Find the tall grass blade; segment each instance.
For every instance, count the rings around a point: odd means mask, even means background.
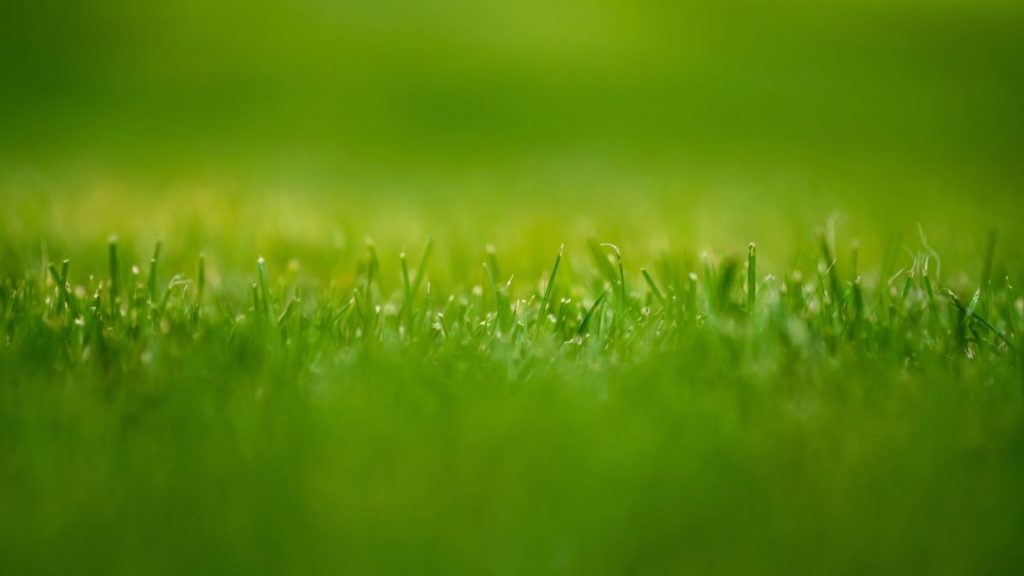
[[[109,238],[108,247],[110,284],[109,288],[110,302],[110,313],[112,318],[117,318],[118,314],[120,290],[118,251],[118,242],[117,237],[113,236]]]
[[[147,290],[150,303],[154,302],[158,298],[157,289],[157,272],[158,262],[161,251],[161,242],[158,241],[155,246],[153,254],[150,263],[147,279]]]
[[[646,269],[647,268],[641,268],[641,273],[650,290],[652,294],[660,303],[664,304],[664,297],[661,291],[656,284],[652,277]]]
[[[546,285],[538,313],[537,326],[538,331],[546,317],[550,298],[552,293],[562,257],[564,248],[564,243],[559,249]]]
[[[259,292],[259,305],[258,309],[264,319],[273,320],[273,313],[272,304],[270,298],[270,292],[267,265],[264,258],[260,256],[257,261]]]
[[[587,330],[596,312],[607,296],[607,291],[604,291],[595,301],[586,312],[577,329],[577,339],[581,341],[587,332]]]
[[[747,310],[748,314],[753,315],[755,310],[757,286],[756,281],[756,246],[752,241],[748,248],[747,271]]]

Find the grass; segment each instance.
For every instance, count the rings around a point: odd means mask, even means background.
[[[6,572],[206,573],[389,572],[496,573],[747,573],[838,572],[1016,573],[1024,564],[1017,540],[1024,527],[1024,373],[1019,339],[1024,306],[1011,281],[1023,271],[996,258],[994,235],[977,259],[980,275],[940,268],[929,244],[895,254],[875,270],[837,256],[831,232],[818,236],[819,258],[766,268],[752,242],[743,258],[703,255],[699,262],[662,253],[637,263],[615,244],[574,241],[557,249],[549,273],[507,267],[492,247],[480,257],[482,267],[449,267],[447,282],[431,282],[431,254],[463,249],[426,242],[414,267],[405,252],[366,245],[352,272],[322,283],[288,257],[251,257],[249,269],[220,269],[209,256],[196,255],[189,273],[171,274],[158,242],[144,277],[116,238],[109,241],[106,274],[64,260],[0,280],[0,557]]]
[[[1024,3],[1019,0],[688,2],[366,2],[238,2],[87,0],[56,10],[48,1],[0,3],[0,455],[0,574],[565,574],[1024,573],[1024,361],[1022,357],[1024,173]]]

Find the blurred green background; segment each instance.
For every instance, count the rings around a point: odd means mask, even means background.
[[[269,230],[286,239],[304,235],[321,242],[340,227],[407,243],[443,233],[475,244],[502,239],[507,246],[529,229],[546,229],[555,240],[578,233],[605,235],[619,228],[698,247],[758,240],[783,244],[838,214],[870,252],[894,228],[914,235],[919,222],[941,246],[977,249],[989,227],[1016,241],[1024,176],[1024,4],[1010,0],[888,0],[688,2],[612,1],[524,2],[407,1],[343,2],[194,1],[143,3],[115,0],[68,2],[12,0],[0,7],[0,188],[9,208],[4,224],[12,234],[37,238],[81,226],[84,237],[179,235],[185,222],[204,237],[223,233],[225,209],[236,229]]]

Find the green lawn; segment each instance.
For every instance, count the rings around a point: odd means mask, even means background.
[[[970,574],[1024,574],[1024,199],[1024,2],[1017,0],[566,0],[555,2],[484,0],[175,0],[0,1],[0,574]]]
[[[508,266],[504,252],[427,241],[406,252],[371,244],[338,250],[337,261],[353,260],[346,271],[326,258],[308,263],[278,253],[267,262],[247,253],[248,266],[224,269],[213,252],[180,268],[126,251],[123,241],[76,248],[83,259],[104,253],[106,262],[87,268],[56,253],[0,283],[0,375],[0,556],[10,572],[181,573],[429,572],[448,573],[737,573],[850,572],[1015,573],[1024,562],[1017,540],[1024,526],[1024,378],[1018,334],[1024,321],[1022,302],[1012,285],[1021,274],[1015,247],[987,244],[968,267],[954,270],[918,238],[893,244],[878,261],[837,254],[828,226],[791,260],[737,249],[727,256],[649,255],[641,262],[614,247],[572,236],[566,249],[514,255],[515,262],[546,258],[543,267]]]

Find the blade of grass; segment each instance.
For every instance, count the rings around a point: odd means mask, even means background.
[[[52,262],[48,266],[49,271],[58,288],[60,296],[60,303],[64,306],[66,306],[71,314],[73,319],[78,319],[78,314],[77,305],[69,289],[67,278],[69,264],[69,260],[64,259],[60,273]]]
[[[997,235],[994,229],[989,232],[987,237],[985,255],[981,279],[982,301],[982,313],[987,317],[990,313],[990,302],[991,280],[993,269]]]
[[[834,312],[837,312],[842,294],[841,283],[837,265],[837,261],[833,255],[833,251],[829,243],[829,240],[826,234],[823,232],[819,234],[819,247],[826,266],[826,270],[822,277],[827,276],[829,281],[829,301]]]
[[[607,295],[607,291],[604,291],[595,301],[586,312],[577,329],[577,338],[580,342],[586,333],[589,326],[596,311],[605,299]]]
[[[198,325],[200,317],[206,281],[205,262],[205,256],[201,253],[198,258],[197,281],[197,286],[192,308],[192,324],[194,329]]]
[[[535,331],[539,330],[545,319],[550,298],[552,293],[562,257],[564,248],[564,244],[562,244],[559,249],[546,285],[539,309]]]
[[[293,298],[289,302],[285,309],[277,319],[277,324],[281,325],[288,321],[302,303],[298,298]]]
[[[261,255],[257,261],[258,280],[259,288],[259,309],[263,317],[269,321],[273,321],[273,311],[270,296],[269,283],[267,265],[265,260]]]
[[[495,312],[499,330],[504,331],[508,326],[510,314],[507,296],[502,289],[498,287],[496,278],[492,268],[486,261],[482,265],[494,298],[495,304]],[[505,290],[507,290],[512,280],[511,277],[505,286]]]
[[[748,248],[747,285],[747,310],[748,314],[753,315],[755,310],[757,286],[756,283],[756,247],[755,243],[751,242]]]
[[[115,319],[118,315],[117,313],[120,290],[119,269],[118,252],[118,240],[116,236],[110,236],[108,243],[108,247],[110,284],[109,288],[110,304],[110,316]]]
[[[408,322],[410,315],[412,296],[412,285],[410,279],[406,252],[404,250],[400,253],[399,257],[403,283],[404,297],[402,307],[399,314],[400,318]]]
[[[615,270],[605,250],[602,249],[603,245],[591,240],[588,244],[588,248],[590,252],[591,258],[595,266],[606,279],[609,283],[614,284],[616,280]]]
[[[1006,335],[996,328],[983,317],[974,311],[978,303],[980,289],[976,292],[970,304],[965,307],[957,295],[950,289],[946,288],[943,291],[951,301],[955,307],[965,319],[973,319],[990,331],[1002,341],[1010,350],[1014,349],[1013,344]]]
[[[196,305],[201,305],[206,283],[206,276],[205,255],[201,253],[198,258],[197,284]]]
[[[158,262],[161,251],[161,242],[158,241],[155,246],[152,258],[151,257],[147,280],[147,289],[150,303],[154,302],[158,297],[157,292],[158,288],[157,281],[157,272]]]
[[[650,290],[652,294],[659,302],[664,303],[664,298],[662,293],[649,273],[645,268],[641,268],[641,273]]]
[[[425,274],[426,267],[430,258],[433,246],[433,242],[432,238],[428,238],[426,243],[418,265],[415,271],[415,275],[411,292],[411,297],[415,298],[418,292]]]

